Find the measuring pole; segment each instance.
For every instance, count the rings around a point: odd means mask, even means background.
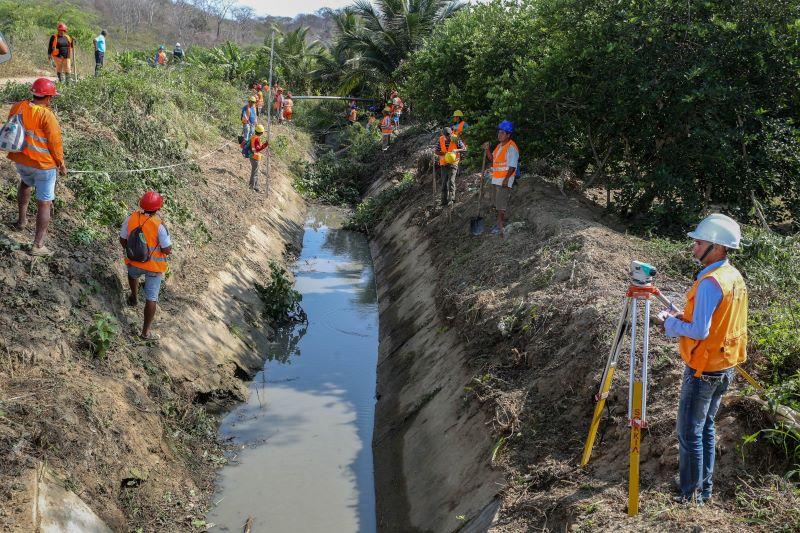
[[[268,95],[268,111],[267,134],[267,141],[271,143],[271,117],[272,101],[273,97],[272,93],[273,87],[272,79],[273,69],[274,43],[274,30],[271,37],[269,72],[268,82],[269,86]],[[267,146],[266,153],[266,194],[269,195],[270,171],[270,156],[271,148]]]

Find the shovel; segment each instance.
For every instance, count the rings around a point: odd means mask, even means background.
[[[486,155],[484,150],[481,174],[479,178],[480,182],[476,216],[472,217],[470,220],[470,231],[472,235],[479,235],[483,233],[485,226],[483,217],[481,216],[482,198],[484,183],[484,177],[486,162]]]

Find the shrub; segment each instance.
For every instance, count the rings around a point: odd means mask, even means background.
[[[345,227],[352,230],[368,233],[384,216],[392,204],[398,200],[401,196],[413,186],[414,182],[413,176],[408,172],[399,183],[382,191],[375,196],[367,198],[358,205],[348,221]]]
[[[118,328],[114,317],[107,313],[99,313],[93,316],[94,321],[89,327],[87,331],[87,339],[93,355],[98,358],[105,358],[110,347],[118,332]]]
[[[262,315],[267,319],[279,324],[297,320],[301,321],[305,320],[305,314],[300,305],[303,296],[293,288],[291,281],[287,278],[285,270],[274,261],[270,261],[269,266],[271,273],[270,285],[255,284],[255,288],[264,305]]]

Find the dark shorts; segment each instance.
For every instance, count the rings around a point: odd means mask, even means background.
[[[104,52],[101,52],[96,50],[95,53],[95,60],[96,64],[102,66],[104,63]]]

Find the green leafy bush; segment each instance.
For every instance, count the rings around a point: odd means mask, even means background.
[[[425,119],[445,120],[453,109],[462,108],[473,127],[471,138],[485,140],[494,136],[493,129],[501,118],[515,121],[523,160],[546,159],[553,165],[571,167],[586,183],[593,178],[618,191],[613,200],[618,211],[634,217],[648,213],[667,225],[679,226],[709,203],[729,205],[743,219],[751,206],[750,192],[769,201],[765,208],[772,220],[791,214],[796,220],[800,213],[800,104],[795,60],[800,54],[800,21],[796,4],[763,0],[688,2],[673,0],[606,0],[588,3],[581,0],[497,0],[462,11],[438,27],[424,47],[403,67],[404,91],[414,103],[415,113]]]
[[[89,327],[87,331],[87,339],[93,355],[98,358],[105,358],[107,353],[118,333],[118,328],[115,317],[107,313],[99,313],[93,316],[94,321]]]

